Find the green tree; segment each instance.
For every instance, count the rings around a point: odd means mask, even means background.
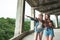
[[[2,18],[0,18],[0,40],[7,40],[11,38],[12,36],[13,38],[14,33],[15,21],[15,19],[7,18],[8,19]]]
[[[11,18],[6,18],[6,19],[2,17],[1,19],[0,17],[0,40],[8,40],[14,36],[15,23],[15,19]],[[29,31],[30,27],[30,21],[24,21],[24,25],[23,30],[25,31]]]
[[[30,29],[30,21],[24,21],[24,24],[23,31],[29,31]]]

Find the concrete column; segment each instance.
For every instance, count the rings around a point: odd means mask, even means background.
[[[32,6],[31,9],[31,17],[35,18],[35,10]],[[30,30],[33,30],[34,28],[34,21],[31,20]]]
[[[56,28],[58,28],[58,15],[54,15],[56,16]]]
[[[24,21],[24,17],[25,7],[25,0],[18,0],[17,9],[16,20],[16,24],[14,36],[17,36],[22,33],[23,30],[22,29]]]

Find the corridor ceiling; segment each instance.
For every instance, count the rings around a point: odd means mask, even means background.
[[[54,14],[59,15],[60,13],[60,0],[26,0],[30,6],[35,8],[37,10],[44,13]]]

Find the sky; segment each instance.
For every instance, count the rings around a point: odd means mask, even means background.
[[[17,4],[17,0],[0,0],[0,19],[2,17],[7,18],[8,17],[12,18],[16,18],[16,14]]]
[[[0,19],[1,17],[8,18],[6,17],[12,18],[16,18],[17,6],[17,0],[0,0]],[[26,2],[25,6],[26,4],[25,9],[25,15],[31,16],[31,9],[30,5]],[[35,11],[36,15],[36,18],[40,12],[39,13],[36,9]],[[57,19],[53,16],[51,16],[51,19]]]
[[[17,6],[17,0],[0,0],[0,19],[1,17],[8,18],[6,17],[12,18],[16,18]],[[28,5],[26,1],[26,3],[25,6],[26,4],[25,9],[25,14],[31,16],[31,8],[29,4]],[[37,10],[36,13],[39,13]],[[28,11],[28,9],[29,9],[29,10]],[[37,14],[36,15],[37,17]]]

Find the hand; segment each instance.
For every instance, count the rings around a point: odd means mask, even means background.
[[[25,15],[25,16],[30,17],[30,16]]]

